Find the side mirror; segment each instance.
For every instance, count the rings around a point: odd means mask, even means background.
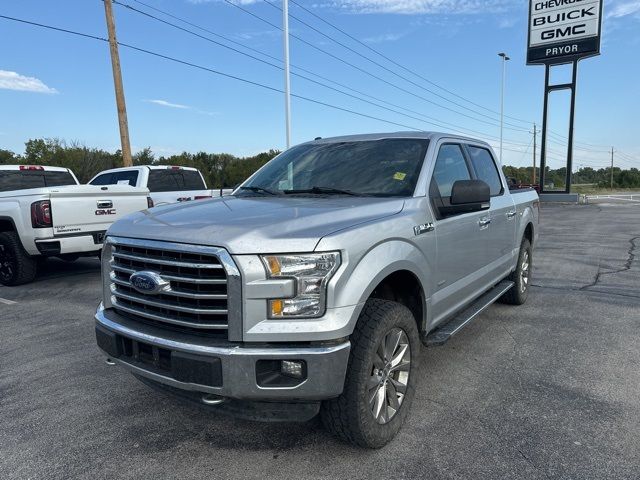
[[[490,188],[488,184],[480,180],[459,180],[453,183],[449,206],[444,207],[444,214],[449,215],[487,210],[490,206]]]

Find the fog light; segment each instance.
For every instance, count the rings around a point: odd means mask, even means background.
[[[303,378],[304,374],[304,361],[300,361],[282,360],[281,365],[281,374],[294,378]]]

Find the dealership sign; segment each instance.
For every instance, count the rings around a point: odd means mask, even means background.
[[[529,13],[529,30],[527,58],[527,64],[555,64],[572,62],[581,58],[600,54],[600,45],[602,10],[602,0],[530,0]]]

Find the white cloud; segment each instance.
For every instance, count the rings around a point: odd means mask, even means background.
[[[146,100],[147,102],[166,107],[170,108],[181,109],[191,109],[191,107],[182,104],[172,103],[165,100],[157,99],[154,99],[150,100]]]
[[[188,105],[181,104],[175,103],[160,99],[151,99],[149,100],[145,100],[145,102],[169,108],[184,110],[189,110],[199,114],[210,116],[214,116],[219,115],[219,112],[214,112],[202,110]]]
[[[24,76],[12,71],[0,70],[0,89],[4,89],[20,91],[26,91],[30,92],[54,94],[59,92],[55,89],[47,86],[40,80],[34,77],[30,77]]]
[[[618,18],[634,14],[640,14],[640,0],[631,0],[618,2],[611,8],[607,15],[607,18]]]
[[[404,37],[408,34],[406,33],[389,33],[368,37],[363,39],[364,42],[374,44],[389,42],[394,42]]]

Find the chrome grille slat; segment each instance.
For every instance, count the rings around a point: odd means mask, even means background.
[[[166,302],[150,300],[151,297],[140,295],[132,295],[117,289],[112,289],[113,295],[134,302],[140,303],[146,305],[175,311],[195,314],[214,315],[225,315],[229,312],[225,309],[207,309],[186,307],[169,302]]]
[[[112,255],[116,258],[120,258],[133,261],[178,267],[201,269],[223,269],[222,265],[218,264],[193,263],[162,259],[122,253],[115,253]]]
[[[176,290],[171,290],[165,294],[168,295],[184,298],[203,299],[228,299],[226,294],[203,294],[192,293]],[[117,285],[132,287],[130,282],[121,280],[116,278],[111,277],[111,281]],[[167,276],[162,276],[167,279]]]
[[[110,272],[107,277],[110,282],[111,304],[120,314],[136,321],[151,322],[159,327],[183,330],[190,333],[200,332],[218,336],[223,335],[228,338],[230,305],[237,309],[239,297],[230,304],[229,291],[229,279],[233,280],[233,292],[237,291],[238,272],[229,255],[221,248],[122,238],[109,238],[111,250],[109,257]],[[136,289],[128,278],[133,274],[141,271],[153,272],[167,282],[166,289],[148,292]]]
[[[175,281],[189,283],[208,285],[213,285],[220,284],[218,285],[226,284],[228,280],[222,279],[211,279],[193,278],[181,276],[162,274],[163,278],[170,281]],[[111,265],[112,270],[117,271],[124,273],[132,274],[139,270],[124,267],[117,265]]]
[[[115,305],[117,309],[136,315],[165,323],[206,330],[225,330],[228,328],[226,324],[222,324],[218,325],[214,324],[209,324],[205,325],[197,323],[183,321],[149,313],[143,310],[128,307],[121,304],[116,301]]]

